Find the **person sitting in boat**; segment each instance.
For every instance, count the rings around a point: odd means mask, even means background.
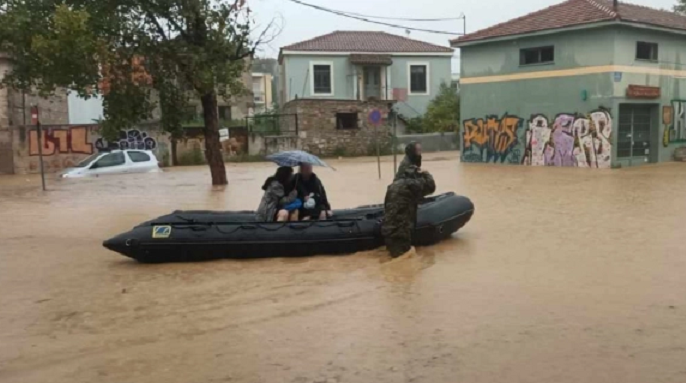
[[[267,178],[262,188],[265,191],[259,206],[256,212],[256,220],[259,222],[271,222],[275,221],[282,222],[288,221],[290,214],[286,207],[296,202],[298,198],[298,191],[294,188],[292,183],[293,169],[290,167],[279,167],[274,176]]]
[[[413,141],[408,144],[405,149],[405,156],[400,165],[395,176],[394,181],[404,177],[406,171],[409,167],[414,166],[421,170],[422,162],[422,147],[420,143]]]
[[[311,164],[301,163],[299,173],[294,176],[294,184],[297,191],[298,197],[303,203],[303,207],[299,209],[299,218],[302,220],[318,219],[323,220],[332,217],[333,213],[323,184],[313,171]]]

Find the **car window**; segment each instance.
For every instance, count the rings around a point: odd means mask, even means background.
[[[77,164],[75,167],[80,168],[82,168],[88,166],[93,161],[101,155],[101,153],[96,153],[91,155]]]
[[[147,162],[151,159],[149,155],[143,152],[135,151],[130,151],[126,153],[128,154],[130,159],[134,162]]]
[[[102,168],[123,165],[125,162],[124,154],[121,151],[116,153],[112,153],[104,156],[95,163],[96,168]]]

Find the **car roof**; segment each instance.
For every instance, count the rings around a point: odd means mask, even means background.
[[[116,153],[121,152],[128,152],[133,151],[140,152],[144,152],[149,154],[153,154],[154,153],[150,150],[144,149],[123,149],[125,150],[119,149],[110,149],[112,150],[106,149],[101,149],[100,154]]]

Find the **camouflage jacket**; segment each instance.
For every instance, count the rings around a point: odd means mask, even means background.
[[[404,170],[404,172],[397,175],[397,179],[388,187],[384,204],[385,208],[384,221],[382,229],[382,233],[384,237],[410,237],[416,223],[418,202],[424,197],[434,192],[436,188],[435,182],[433,178],[429,173],[425,172],[420,173],[415,165],[408,165]]]
[[[394,180],[395,181],[399,180],[399,179],[404,177],[407,171],[411,167],[415,166],[411,161],[409,157],[405,156],[401,162],[397,170]]]

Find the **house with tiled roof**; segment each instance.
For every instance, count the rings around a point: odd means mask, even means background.
[[[625,167],[671,160],[677,148],[686,146],[686,16],[675,13],[612,0],[568,0],[552,6],[451,40],[452,47],[460,49],[461,71],[462,162],[483,162],[547,166],[563,166],[589,168]]]
[[[442,82],[451,83],[451,59],[454,49],[383,32],[363,31],[336,31],[331,33],[286,46],[281,48],[279,58],[281,74],[279,88],[280,97],[282,104],[297,98],[352,100],[390,100],[399,99],[398,108],[410,118],[424,113],[429,102],[433,98]]]
[[[278,95],[281,112],[286,115],[297,115],[299,140],[298,146],[308,151],[322,155],[363,155],[375,153],[376,143],[381,139],[380,146],[390,148],[388,129],[392,121],[399,122],[401,133],[403,119],[417,117],[424,114],[430,101],[436,96],[442,83],[451,85],[451,60],[454,49],[383,32],[365,31],[337,31],[283,47],[279,55]],[[370,118],[373,112],[378,117]]]

